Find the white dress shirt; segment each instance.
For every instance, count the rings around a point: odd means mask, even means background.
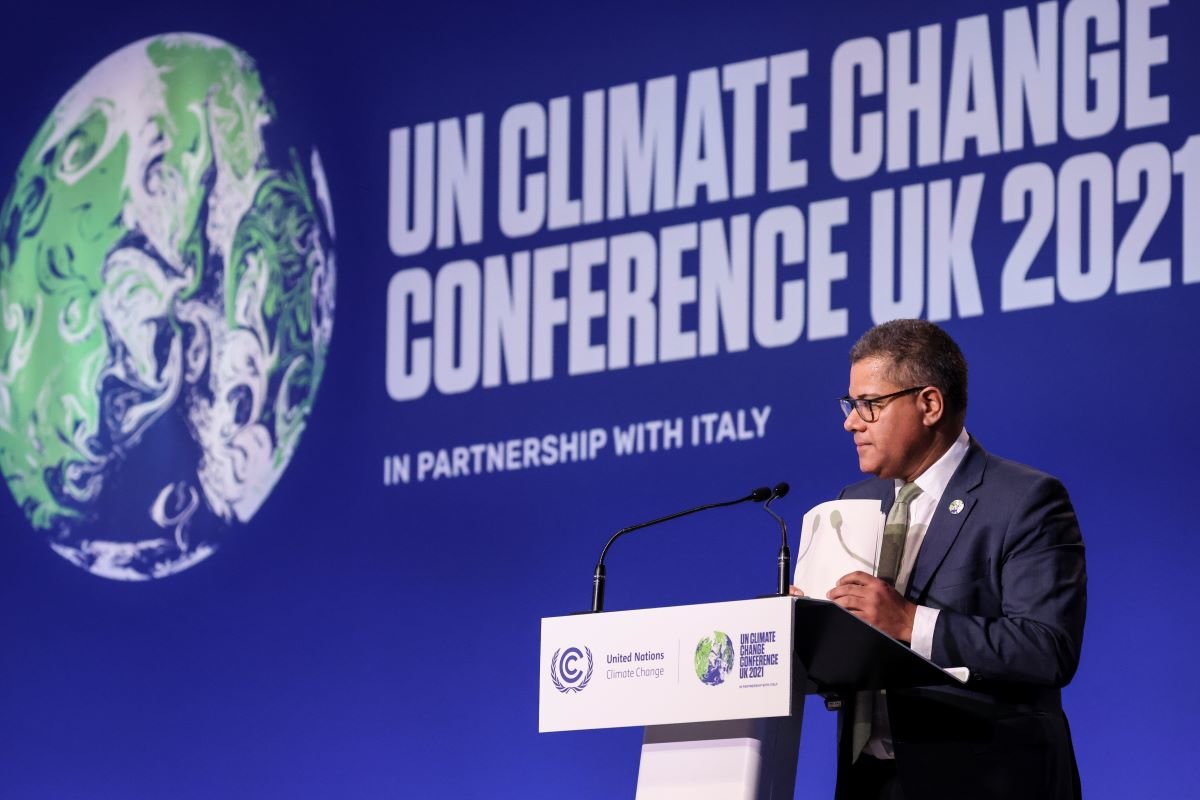
[[[933,465],[913,480],[922,490],[909,504],[909,522],[896,582],[896,590],[903,595],[907,587],[922,543],[935,512],[940,505],[948,483],[966,455],[969,445],[969,435],[964,428],[949,449]],[[877,758],[889,759],[894,757],[889,722],[887,718],[886,703],[875,702],[872,734],[865,748],[865,752]],[[917,606],[912,634],[911,649],[926,658],[931,658],[934,633],[939,611],[929,607]],[[896,493],[904,485],[904,481],[897,479],[894,484]]]

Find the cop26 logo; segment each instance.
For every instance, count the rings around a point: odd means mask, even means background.
[[[284,473],[300,441],[324,372],[334,317],[335,274],[333,217],[325,174],[315,148],[294,147],[250,55],[224,41],[200,34],[173,33],[131,43],[104,58],[63,96],[37,132],[17,169],[15,181],[0,206],[0,472],[31,526],[67,561],[105,579],[142,580],[176,574],[206,558],[256,514]]]
[[[558,691],[565,693],[580,692],[586,687],[592,678],[594,662],[592,652],[585,646],[582,651],[577,647],[556,650],[552,657],[550,667],[550,674],[552,682]],[[586,673],[582,669],[580,663],[586,657],[587,664]]]
[[[694,655],[695,672],[699,680],[706,685],[715,686],[722,684],[733,671],[736,649],[730,636],[726,633],[718,630],[711,636],[702,638],[697,644]]]

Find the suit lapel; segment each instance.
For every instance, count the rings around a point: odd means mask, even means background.
[[[911,599],[925,597],[931,579],[956,539],[963,525],[972,512],[977,499],[974,493],[983,480],[987,454],[972,437],[966,455],[948,484],[934,513],[919,551],[906,594]],[[951,514],[947,507],[955,500],[962,500],[964,505],[959,513]]]

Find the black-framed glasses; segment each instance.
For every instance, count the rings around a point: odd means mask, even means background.
[[[848,418],[852,411],[856,411],[863,421],[868,423],[876,421],[877,408],[881,408],[890,400],[901,396],[921,391],[927,386],[923,385],[905,389],[882,396],[871,398],[854,398],[847,396],[839,398],[839,403],[844,414]]]

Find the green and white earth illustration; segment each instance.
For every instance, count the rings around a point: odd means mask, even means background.
[[[277,139],[285,135],[250,56],[224,41],[197,34],[169,34],[132,43],[103,59],[63,97],[35,135],[0,210],[0,469],[19,507],[58,555],[106,579],[138,580],[172,575],[206,558],[261,507],[295,453],[323,373],[334,317],[335,273],[332,214],[325,177],[315,149],[305,155]]]
[[[713,636],[703,638],[698,642],[694,654],[694,666],[696,674],[702,683],[714,686],[722,684],[732,672],[735,658],[735,647],[729,635],[721,631],[714,631]]]

